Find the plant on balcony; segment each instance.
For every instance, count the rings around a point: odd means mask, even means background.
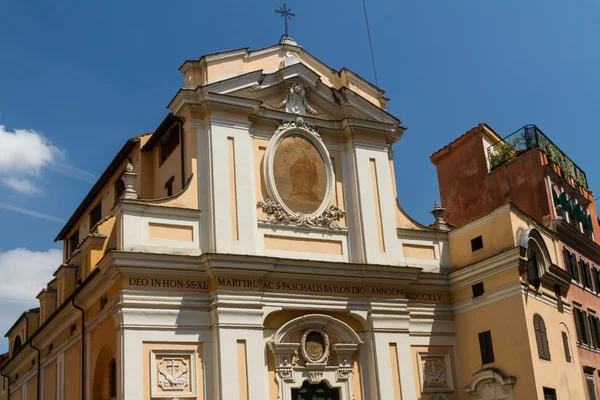
[[[559,155],[556,146],[551,143],[547,142],[544,151],[545,151],[547,155],[549,160],[554,163],[557,164],[559,163]]]
[[[515,153],[515,148],[509,143],[505,141],[502,141],[493,146],[493,151],[490,152],[490,163],[492,168],[501,164],[505,162],[513,157]]]
[[[585,189],[587,188],[587,182],[585,176],[581,175],[574,177],[574,180],[577,185]]]

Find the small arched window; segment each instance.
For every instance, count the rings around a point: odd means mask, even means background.
[[[550,361],[550,354],[545,324],[542,318],[539,314],[535,314],[533,319],[535,335],[538,350],[539,358]]]
[[[113,358],[109,361],[108,368],[108,388],[109,398],[115,398],[117,395],[117,387],[116,382],[117,384],[116,362],[114,358]]]
[[[22,345],[22,342],[20,336],[16,336],[16,337],[13,344],[13,349],[12,353],[13,355],[19,350]]]

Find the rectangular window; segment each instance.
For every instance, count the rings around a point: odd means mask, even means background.
[[[73,252],[76,248],[79,242],[79,230],[77,230],[69,237],[68,246],[68,253],[69,255],[73,253]]]
[[[77,328],[76,324],[72,324],[70,328],[70,333],[71,335],[74,334]]]
[[[472,253],[473,252],[483,248],[483,243],[482,236],[479,236],[471,240]]]
[[[588,335],[586,331],[587,325],[585,322],[587,320],[587,316],[585,314],[582,310],[578,308],[574,308],[574,313],[575,323],[577,335],[577,340],[581,343],[588,343]]]
[[[544,400],[556,400],[556,393],[555,389],[551,388],[547,388],[545,387],[543,388]]]
[[[162,143],[160,145],[160,164],[162,165],[178,146],[180,142],[178,131],[172,127],[167,133],[166,136],[161,139]]]
[[[482,364],[487,364],[495,362],[491,335],[491,331],[487,331],[478,333],[481,354]]]
[[[568,272],[572,275],[574,280],[578,282],[580,282],[578,267],[576,262],[576,260],[574,264],[574,256],[572,252],[566,248],[564,248],[563,253],[564,251],[565,266]]]
[[[582,273],[584,280],[584,285],[586,288],[593,289],[593,287],[590,269],[589,267],[589,263],[588,263],[582,258],[580,258],[580,265]]]
[[[100,310],[105,309],[103,308],[107,305],[108,301],[107,297],[105,296],[100,299]]]
[[[562,297],[561,290],[559,285],[555,285],[554,288],[554,292],[556,297],[557,303],[557,307],[559,312],[563,313],[564,311]]]
[[[589,375],[587,374],[585,375],[589,399],[590,400],[595,400],[597,399],[593,375]]]
[[[564,348],[565,358],[567,362],[571,362],[571,357],[568,339],[567,333],[563,331],[561,332],[563,345]]]
[[[90,230],[100,221],[102,217],[101,200],[100,200],[90,213]]]
[[[485,293],[484,288],[483,282],[479,282],[479,283],[472,285],[473,298],[478,297],[484,294]]]
[[[588,323],[590,328],[591,338],[590,344],[594,347],[599,347],[600,341],[599,343],[598,336],[598,327],[595,320],[597,319],[594,315],[588,314]]]
[[[171,176],[167,182],[165,184],[165,188],[167,191],[167,197],[169,197],[173,195],[173,184],[175,177],[173,176]]]

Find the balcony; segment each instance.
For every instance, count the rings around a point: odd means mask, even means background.
[[[535,125],[526,125],[515,132],[507,136],[487,149],[490,166],[490,171],[500,166],[532,149],[539,149],[543,151],[548,159],[548,163],[556,166],[555,170],[567,181],[572,178],[574,185],[579,186],[588,191],[587,181],[585,173],[568,157]]]

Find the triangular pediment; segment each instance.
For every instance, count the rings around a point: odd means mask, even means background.
[[[325,84],[322,80],[321,76],[302,63],[298,62],[272,71],[256,71],[233,77],[203,86],[204,92],[223,94],[261,102],[262,108],[285,111],[285,107],[280,105],[285,99],[286,93],[293,84],[300,84],[305,91],[306,103],[319,113],[306,112],[307,114],[316,118],[330,120],[342,120],[349,117],[373,121],[378,121],[393,124],[399,124],[399,120],[378,107],[347,87],[336,89]]]

